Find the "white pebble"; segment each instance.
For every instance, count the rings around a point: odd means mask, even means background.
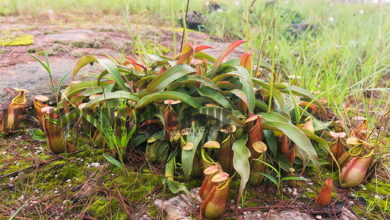
[[[322,220],[322,216],[320,215],[316,215],[315,218],[320,220],[321,218]]]

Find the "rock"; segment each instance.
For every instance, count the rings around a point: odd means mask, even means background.
[[[286,211],[281,211],[271,210],[267,212],[255,211],[257,212],[244,213],[243,218],[243,219],[248,220],[258,219],[277,220],[310,220],[314,219],[309,214],[303,213],[299,211],[294,210]]]
[[[339,219],[342,220],[358,220],[359,218],[352,212],[348,209],[344,207],[342,208],[342,212]]]
[[[198,31],[202,29],[204,25],[203,25],[205,20],[203,16],[200,12],[195,11],[192,11],[188,12],[186,20],[186,25],[188,29],[196,30]],[[182,17],[179,21],[182,26],[183,24],[183,22]]]
[[[64,30],[58,33],[50,34],[44,36],[44,41],[49,42],[65,42],[82,41],[84,40],[87,41],[94,37],[94,32],[93,30],[81,29],[72,29],[68,30]]]
[[[170,199],[165,201],[163,200],[158,199],[154,201],[155,206],[162,212],[166,215],[165,219],[172,220],[178,220],[176,219],[185,220],[190,220],[192,215],[191,211],[197,211],[197,206],[199,206],[201,200],[199,196],[199,188],[195,188],[190,191],[188,195],[184,194],[181,194]]]
[[[294,210],[288,211],[284,211],[278,212],[274,210],[270,210],[269,212],[264,214],[263,217],[268,220],[293,220],[291,219],[298,220],[310,220],[314,219],[309,214],[303,213],[299,211]]]

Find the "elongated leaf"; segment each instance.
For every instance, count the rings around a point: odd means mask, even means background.
[[[207,115],[212,117],[218,120],[224,124],[233,124],[239,126],[243,126],[244,124],[237,116],[232,113],[235,111],[229,111],[225,109],[218,106],[206,106],[199,109],[199,113]]]
[[[268,112],[266,113],[261,113],[261,115],[264,119],[266,121],[275,121],[288,123],[292,124],[291,121],[282,115],[275,112]]]
[[[203,137],[205,133],[206,129],[204,126],[200,126],[197,122],[193,122],[192,126],[191,127],[191,131],[187,138],[187,143],[190,142],[193,144],[193,148],[190,150],[182,150],[182,154],[181,155],[182,160],[183,172],[188,180],[190,176],[192,171],[193,166],[193,162],[195,154],[198,148],[198,146]]]
[[[249,179],[250,171],[249,156],[250,158],[251,154],[249,150],[246,146],[246,144],[248,137],[249,136],[245,135],[244,136],[234,142],[232,149],[234,153],[233,158],[233,166],[237,172],[240,176],[239,198],[241,198],[244,189]]]
[[[184,44],[181,52],[179,56],[177,64],[190,64],[191,62],[191,57],[193,56],[194,52],[194,50],[192,44],[189,42],[188,42]]]
[[[171,83],[180,78],[188,74],[195,72],[195,70],[189,66],[184,64],[180,65],[176,65],[171,68],[167,70],[156,78],[151,81],[147,87],[147,90],[151,92],[158,91],[163,89],[170,85]]]
[[[158,92],[147,95],[140,99],[136,105],[135,108],[141,108],[147,105],[156,101],[161,101],[169,99],[178,100],[180,100],[185,103],[193,107],[194,108],[200,108],[201,106],[195,99],[188,95],[184,93],[173,91],[167,91],[163,92]]]
[[[175,194],[182,191],[188,194],[189,192],[186,186],[182,183],[172,180],[167,180],[167,184],[168,188],[171,192]]]
[[[206,53],[202,52],[196,52],[195,54],[195,58],[198,59],[205,59],[211,62],[211,63],[215,63],[216,60],[217,59],[212,56]]]
[[[272,176],[266,173],[262,173],[263,177],[264,176],[277,186],[279,185],[278,182],[275,177]]]
[[[57,96],[58,97],[59,97],[62,85],[63,85],[66,79],[70,74],[71,73],[68,73],[63,76],[61,78],[57,86],[55,91]]]
[[[240,66],[235,66],[235,69],[240,73],[245,76],[244,78],[240,78],[240,82],[242,85],[242,91],[246,94],[247,98],[247,102],[248,108],[250,113],[253,113],[255,106],[256,99],[255,96],[252,82],[250,74],[247,69],[244,68]]]
[[[324,106],[320,100],[312,94],[306,90],[302,88],[296,86],[290,85],[283,89],[280,89],[280,91],[285,92],[290,92],[295,95],[301,96],[307,98],[311,100],[314,100],[314,103],[318,105],[321,109],[321,111],[325,113],[327,112]]]
[[[222,106],[223,107],[228,109],[232,107],[229,101],[219,92],[213,89],[203,86],[199,88],[199,94],[203,96],[207,97],[211,99]]]
[[[196,83],[199,83],[203,85],[214,89],[219,91],[220,90],[218,86],[216,84],[206,77],[202,75],[188,75],[181,78],[174,83],[170,84],[172,85],[168,87],[168,90],[172,90],[171,89],[183,84],[189,84],[196,85]]]
[[[125,168],[123,167],[121,162],[110,156],[106,154],[103,154],[104,158],[113,165],[121,169]]]
[[[114,80],[119,86],[122,90],[129,91],[129,89],[125,86],[125,82],[120,73],[115,63],[112,61],[108,59],[98,59],[99,64],[101,64],[108,72],[112,76]]]
[[[238,40],[230,44],[224,51],[217,59],[214,65],[212,70],[211,71],[212,74],[216,72],[222,63],[225,58],[237,47],[242,44],[246,42],[247,41],[242,40]]]
[[[262,123],[265,125],[268,125],[278,129],[288,136],[298,147],[298,150],[300,154],[305,158],[302,159],[308,159],[312,161],[315,168],[319,168],[319,164],[317,154],[311,142],[310,141],[300,129],[293,125],[289,123],[277,121],[267,121]]]
[[[256,100],[255,103],[255,107],[263,111],[268,111],[268,107],[267,104],[259,100]]]
[[[308,181],[309,181],[309,179],[302,177],[295,177],[291,176],[293,177],[285,177],[280,180],[282,181],[293,180]]]
[[[86,81],[80,82],[76,84],[72,84],[65,89],[63,93],[62,98],[68,98],[68,99],[72,96],[86,89],[96,89],[100,88],[99,84],[97,81],[93,80],[94,81]],[[101,83],[101,85],[108,85],[108,83]]]
[[[273,132],[269,130],[263,130],[263,133],[265,137],[267,144],[267,145],[271,152],[274,157],[276,157],[278,149],[277,142],[276,143],[276,138]]]
[[[135,96],[128,92],[124,91],[117,91],[115,92],[109,92],[95,98],[91,100],[87,103],[86,107],[90,106],[105,100],[116,99],[127,99],[132,101],[135,102],[139,101],[139,98]]]
[[[195,52],[200,52],[200,51],[212,48],[212,47],[205,45],[200,45],[196,47],[195,48]]]
[[[274,86],[272,91],[273,95],[274,98],[281,109],[283,114],[286,116],[290,116],[285,108],[285,102],[282,94],[276,86]],[[272,89],[271,88],[269,84],[263,80],[261,79],[256,78],[252,78],[253,83],[259,84],[260,85],[264,88],[268,90]]]
[[[215,83],[225,78],[230,77],[238,77],[249,81],[248,76],[238,71],[234,71],[230,72],[218,75],[213,78],[212,81]]]
[[[93,55],[87,55],[80,58],[79,58],[72,71],[71,76],[71,81],[73,81],[74,77],[77,75],[81,68],[82,68],[87,65],[91,63],[97,62],[97,58]]]
[[[133,66],[138,72],[146,71],[148,69],[145,66],[139,63],[134,59],[129,56],[126,56],[126,57]]]

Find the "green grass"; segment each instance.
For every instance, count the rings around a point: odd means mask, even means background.
[[[255,54],[253,59],[256,65],[259,55],[262,63],[267,63],[275,72],[275,81],[287,80],[289,75],[301,76],[297,86],[302,86],[311,91],[319,91],[319,95],[326,97],[329,105],[339,116],[347,116],[342,105],[349,101],[358,102],[353,107],[368,118],[376,114],[380,110],[389,109],[389,103],[387,99],[389,83],[389,76],[390,62],[390,5],[333,2],[329,1],[278,1],[274,4],[263,1],[257,1],[252,5],[252,0],[235,0],[217,1],[223,6],[224,12],[209,12],[206,5],[207,1],[190,0],[190,10],[197,10],[205,14],[208,19],[206,26],[209,33],[213,36],[230,41],[238,39],[250,40],[246,49]],[[102,14],[125,14],[124,18],[129,26],[139,21],[141,14],[143,19],[152,22],[165,22],[166,26],[172,26],[172,19],[179,19],[186,1],[178,0],[150,0],[146,1],[132,0],[114,0],[110,1],[94,0],[28,0],[24,1],[8,0],[1,0],[0,5],[4,14],[30,14],[37,15],[52,10],[57,13]],[[293,37],[287,33],[288,25],[294,21],[303,22],[314,25],[314,29],[301,33],[298,37]],[[365,99],[362,93],[368,89],[376,92],[375,99]],[[136,45],[142,45],[142,40],[138,35]],[[179,38],[176,43],[181,43]]]

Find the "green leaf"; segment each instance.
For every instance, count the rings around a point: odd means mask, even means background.
[[[285,108],[286,106],[283,95],[282,94],[275,85],[272,90],[272,93],[273,97],[281,109],[283,114],[287,116],[289,116],[286,109]],[[268,83],[261,79],[256,78],[252,78],[252,81],[255,83],[260,85],[266,89],[269,90],[271,89],[270,85]]]
[[[268,112],[264,113],[261,113],[261,115],[265,121],[275,121],[288,123],[292,124],[291,121],[282,115],[275,112]]]
[[[110,156],[106,154],[103,154],[104,158],[113,165],[121,169],[125,169],[124,168],[121,162]]]
[[[63,76],[61,78],[57,86],[55,91],[57,96],[61,95],[60,94],[61,88],[64,83],[66,79],[70,74],[71,73],[68,73]]]
[[[295,95],[301,96],[314,101],[314,103],[320,107],[322,112],[327,112],[324,106],[320,100],[312,94],[306,90],[302,88],[296,86],[291,85],[279,90],[282,92],[290,92]]]
[[[250,74],[246,68],[239,66],[235,66],[235,69],[243,75],[246,77],[244,79],[240,77],[240,82],[242,85],[242,91],[246,94],[247,98],[247,103],[249,110],[250,113],[253,113],[255,106],[256,99],[255,96],[253,89],[253,85],[252,83]]]
[[[178,100],[180,100],[185,103],[193,107],[194,108],[200,108],[201,106],[195,99],[188,95],[184,93],[173,91],[167,91],[163,92],[158,92],[147,95],[140,99],[136,105],[135,108],[141,108],[149,104],[157,101],[161,101],[169,99]]]
[[[178,181],[171,180],[167,180],[167,184],[168,188],[171,192],[175,194],[182,191],[188,194],[189,192],[185,185],[182,183],[176,182]]]
[[[263,177],[264,176],[277,186],[279,185],[278,181],[272,176],[266,173],[262,173]]]
[[[225,73],[218,75],[211,79],[214,83],[215,83],[223,79],[230,77],[236,77],[241,78],[247,80],[248,80],[248,76],[247,76],[242,73],[238,71],[233,71],[231,72]]]
[[[282,181],[294,180],[309,181],[309,179],[302,177],[285,177],[280,180]]]
[[[115,63],[112,61],[108,59],[98,59],[99,64],[103,66],[113,78],[114,80],[119,86],[122,90],[129,91],[129,89],[125,86],[125,82],[120,73]]]
[[[267,143],[268,144],[267,146],[270,150],[273,156],[276,157],[278,149],[278,147],[277,143],[276,138],[273,131],[269,130],[263,130],[264,135]]]
[[[87,65],[91,63],[97,62],[97,58],[93,55],[87,55],[78,59],[74,67],[73,68],[71,75],[71,80],[72,82],[74,78],[80,70],[82,68]]]
[[[221,107],[217,106],[206,106],[199,109],[199,113],[207,115],[212,117],[222,122],[224,123],[222,124],[233,124],[239,126],[243,126],[244,124],[235,114],[234,116],[234,111],[229,111]]]
[[[204,96],[211,99],[222,106],[222,107],[227,108],[227,109],[232,108],[231,104],[220,92],[210,88],[203,86],[201,87],[200,87],[198,91],[201,96]]]
[[[187,142],[189,142],[193,143],[193,148],[190,150],[182,150],[182,154],[181,155],[182,160],[183,172],[188,180],[190,176],[192,171],[193,165],[193,160],[199,144],[203,137],[205,133],[206,129],[204,126],[200,126],[197,122],[193,122],[191,127],[191,131],[187,138]]]
[[[63,100],[65,98],[69,99],[75,94],[76,94],[86,89],[96,89],[101,88],[95,80],[92,81],[85,81],[74,84],[69,85],[63,92],[62,97]],[[107,83],[106,83],[103,85],[107,85]]]
[[[176,87],[184,84],[197,85],[194,83],[199,83],[203,85],[204,86],[209,87],[211,88],[219,91],[220,89],[216,84],[206,77],[202,75],[188,75],[181,78],[177,81],[169,86],[168,89],[171,90]]]
[[[250,171],[249,156],[250,158],[251,154],[249,150],[246,146],[246,144],[248,137],[249,136],[245,135],[244,136],[234,142],[232,149],[234,153],[233,158],[233,166],[241,178],[240,181],[239,194],[239,198],[241,198],[244,189],[249,179]]]
[[[46,137],[45,132],[44,133],[41,129],[37,128],[38,129],[33,129],[31,133],[32,139],[38,141],[42,142],[46,141]]]
[[[156,78],[151,81],[147,87],[147,90],[151,92],[158,91],[163,89],[170,85],[171,83],[184,76],[191,73],[195,72],[193,68],[188,65],[183,64],[181,65],[176,65],[167,70]]]
[[[211,62],[211,63],[215,63],[216,60],[217,59],[207,53],[203,52],[196,52],[194,57],[197,59],[205,59]]]
[[[314,166],[314,167],[319,168],[319,166],[317,154],[311,142],[310,141],[300,129],[293,125],[289,123],[277,121],[267,121],[262,124],[267,125],[276,128],[281,131],[285,134],[297,145],[299,153],[301,154],[304,160],[308,159],[313,162]]]
[[[99,96],[91,100],[87,103],[86,107],[91,106],[102,101],[113,99],[127,99],[132,101],[135,102],[139,101],[139,98],[135,96],[128,92],[124,91],[117,91],[115,92],[109,92]]]
[[[266,103],[264,102],[259,100],[255,100],[255,107],[260,109],[261,110],[265,112],[268,111],[268,107]]]

